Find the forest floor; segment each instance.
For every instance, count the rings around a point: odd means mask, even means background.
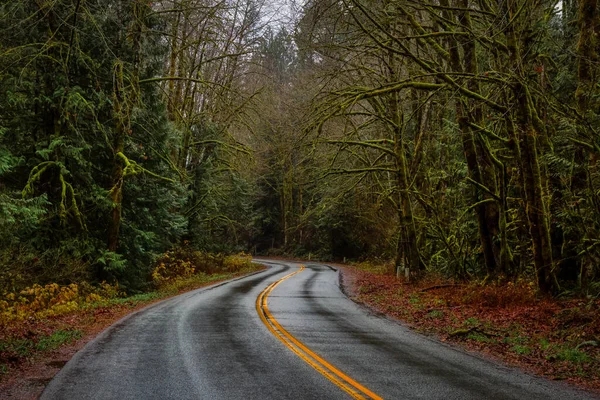
[[[410,283],[389,274],[384,267],[375,267],[371,265],[346,266],[338,265],[341,270],[341,283],[344,290],[352,299],[378,313],[403,322],[418,332],[435,336],[440,340],[470,351],[475,351],[507,364],[553,380],[565,380],[576,385],[600,393],[600,299],[558,299],[537,297],[533,284],[525,281],[496,284],[459,283],[435,277],[429,277]]]
[[[253,264],[253,270],[245,270],[234,273],[224,273],[201,276],[197,279],[188,281],[183,285],[179,285],[176,290],[171,289],[146,293],[130,297],[114,299],[71,312],[43,319],[28,319],[9,326],[0,326],[0,399],[17,399],[22,400],[37,399],[47,384],[75,354],[102,331],[125,316],[161,300],[192,290],[241,276],[256,271],[264,269],[263,265]]]

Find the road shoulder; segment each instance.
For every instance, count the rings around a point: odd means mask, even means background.
[[[58,317],[60,323],[82,333],[81,337],[63,345],[54,350],[36,354],[15,366],[9,373],[5,374],[0,383],[0,398],[10,400],[29,400],[37,399],[51,380],[77,352],[93,341],[109,328],[131,317],[136,314],[177,296],[200,290],[209,290],[265,271],[266,267],[262,266],[260,270],[236,275],[229,279],[210,282],[187,289],[179,293],[146,301],[142,301],[131,304],[126,303],[65,315]]]
[[[397,322],[419,333],[477,356],[512,367],[516,367],[527,373],[553,380],[564,381],[579,388],[600,394],[600,377],[597,373],[598,360],[593,356],[588,359],[571,361],[549,356],[537,347],[545,331],[535,332],[544,329],[551,329],[549,317],[544,314],[554,312],[548,304],[537,304],[512,310],[508,307],[495,308],[489,307],[473,307],[454,303],[444,296],[457,296],[452,291],[458,292],[454,287],[430,282],[422,282],[415,284],[408,284],[391,276],[384,276],[341,264],[333,264],[339,270],[339,282],[341,291],[352,300],[372,313]],[[558,343],[556,333],[550,332],[547,336]],[[433,286],[440,286],[439,290],[432,290]],[[558,344],[551,343],[558,349]],[[528,334],[532,338],[524,338]],[[508,320],[512,316],[514,321]]]

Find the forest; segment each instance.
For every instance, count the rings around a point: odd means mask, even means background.
[[[18,0],[0,2],[0,293],[14,293],[32,285],[115,282],[132,294],[146,289],[160,255],[183,247],[212,254],[251,254],[331,260],[389,262],[398,276],[416,277],[433,274],[462,281],[531,281],[540,294],[600,296],[600,11],[596,0],[315,0],[282,4],[265,0]]]

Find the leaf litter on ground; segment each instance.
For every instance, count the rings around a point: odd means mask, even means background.
[[[506,363],[554,380],[565,380],[582,387],[600,392],[600,300],[583,298],[559,299],[538,296],[533,283],[524,281],[513,282],[461,283],[435,276],[427,276],[416,281],[407,282],[404,278],[397,278],[384,268],[357,265],[342,267],[342,280],[345,292],[356,301],[378,312],[402,321],[418,332],[437,336],[441,341],[454,343],[468,350],[480,352]]]

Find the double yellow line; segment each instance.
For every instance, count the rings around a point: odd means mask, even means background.
[[[272,290],[282,282],[287,279],[303,271],[306,267],[302,266],[299,270],[286,276],[271,284],[261,292],[256,301],[256,309],[262,321],[273,335],[283,342],[286,346],[302,359],[339,387],[351,395],[354,399],[369,399],[380,400],[382,398],[346,375],[312,351],[282,327],[269,311],[267,303],[267,299]]]

